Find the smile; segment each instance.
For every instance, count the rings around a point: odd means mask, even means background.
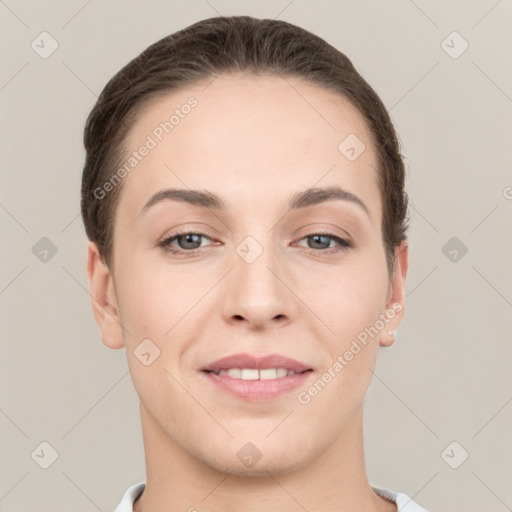
[[[283,368],[267,368],[263,369],[247,368],[231,368],[229,369],[223,369],[211,372],[216,375],[225,376],[236,379],[247,380],[271,380],[284,377],[296,375],[297,372]]]

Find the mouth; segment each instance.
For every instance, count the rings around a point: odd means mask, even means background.
[[[293,370],[285,368],[264,368],[260,369],[254,368],[230,368],[228,369],[221,369],[217,371],[209,370],[203,370],[204,372],[213,374],[219,376],[226,376],[230,378],[248,381],[259,380],[271,380],[303,374],[304,373],[313,371],[312,369],[308,369],[301,372],[296,372]]]
[[[314,371],[314,369],[293,359],[276,354],[259,357],[246,354],[235,354],[216,361],[202,368],[200,373],[206,376],[208,382],[214,385],[217,389],[243,400],[251,402],[260,402],[274,400],[290,392],[305,382]]]

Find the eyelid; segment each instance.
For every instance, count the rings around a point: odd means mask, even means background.
[[[197,235],[207,239],[213,242],[213,237],[207,234],[197,230],[183,230],[164,237],[156,244],[160,247],[167,252],[183,254],[193,254],[201,250],[204,246],[195,249],[187,250],[182,249],[173,247],[170,244],[178,239],[179,237],[189,235]],[[169,246],[174,248],[170,249],[169,250]]]
[[[334,233],[321,231],[320,231],[309,234],[304,235],[306,236],[301,237],[299,241],[312,237],[317,236],[324,236],[338,241],[344,243],[350,244],[351,240],[348,238]]]
[[[333,233],[320,230],[308,233],[299,238],[298,242],[314,236],[324,236],[332,239],[336,243],[335,247],[324,249],[305,248],[309,254],[319,255],[326,254],[331,254],[346,251],[355,247],[351,238],[338,235]],[[205,246],[201,246],[190,250],[175,248],[170,243],[176,241],[179,237],[189,235],[197,235],[208,240],[213,241],[213,237],[203,232],[191,230],[184,230],[165,237],[157,243],[165,252],[178,255],[188,256],[192,257],[203,250]]]

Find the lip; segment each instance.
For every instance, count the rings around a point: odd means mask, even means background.
[[[218,389],[248,402],[262,402],[274,400],[302,385],[314,373],[312,368],[296,360],[277,354],[271,354],[258,357],[247,354],[235,354],[220,359],[202,368],[200,373],[212,384]],[[225,370],[231,368],[251,368],[255,369],[276,368],[283,368],[294,371],[296,374],[267,380],[244,380],[230,377],[226,375],[216,375],[213,371]]]
[[[301,373],[307,370],[312,370],[311,367],[298,361],[279,354],[270,354],[262,356],[255,356],[244,353],[238,353],[219,359],[212,363],[207,365],[200,370],[205,371],[213,371],[217,372],[222,369],[237,368],[268,369],[266,368],[285,368],[293,371],[297,373]]]

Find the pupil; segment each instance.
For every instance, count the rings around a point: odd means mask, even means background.
[[[328,238],[324,235],[315,235],[313,236],[314,242],[314,244],[318,244],[322,245],[321,239],[324,238],[324,239]],[[325,241],[324,244],[325,246]],[[327,243],[328,245],[328,242]]]
[[[183,236],[184,240],[185,238],[185,248],[197,248],[196,246],[192,247],[188,246],[189,243],[193,245],[198,243],[197,237],[198,239],[199,237],[199,235],[193,234],[188,234]],[[194,238],[195,236],[196,240],[194,242]],[[200,245],[200,240],[199,243]]]

